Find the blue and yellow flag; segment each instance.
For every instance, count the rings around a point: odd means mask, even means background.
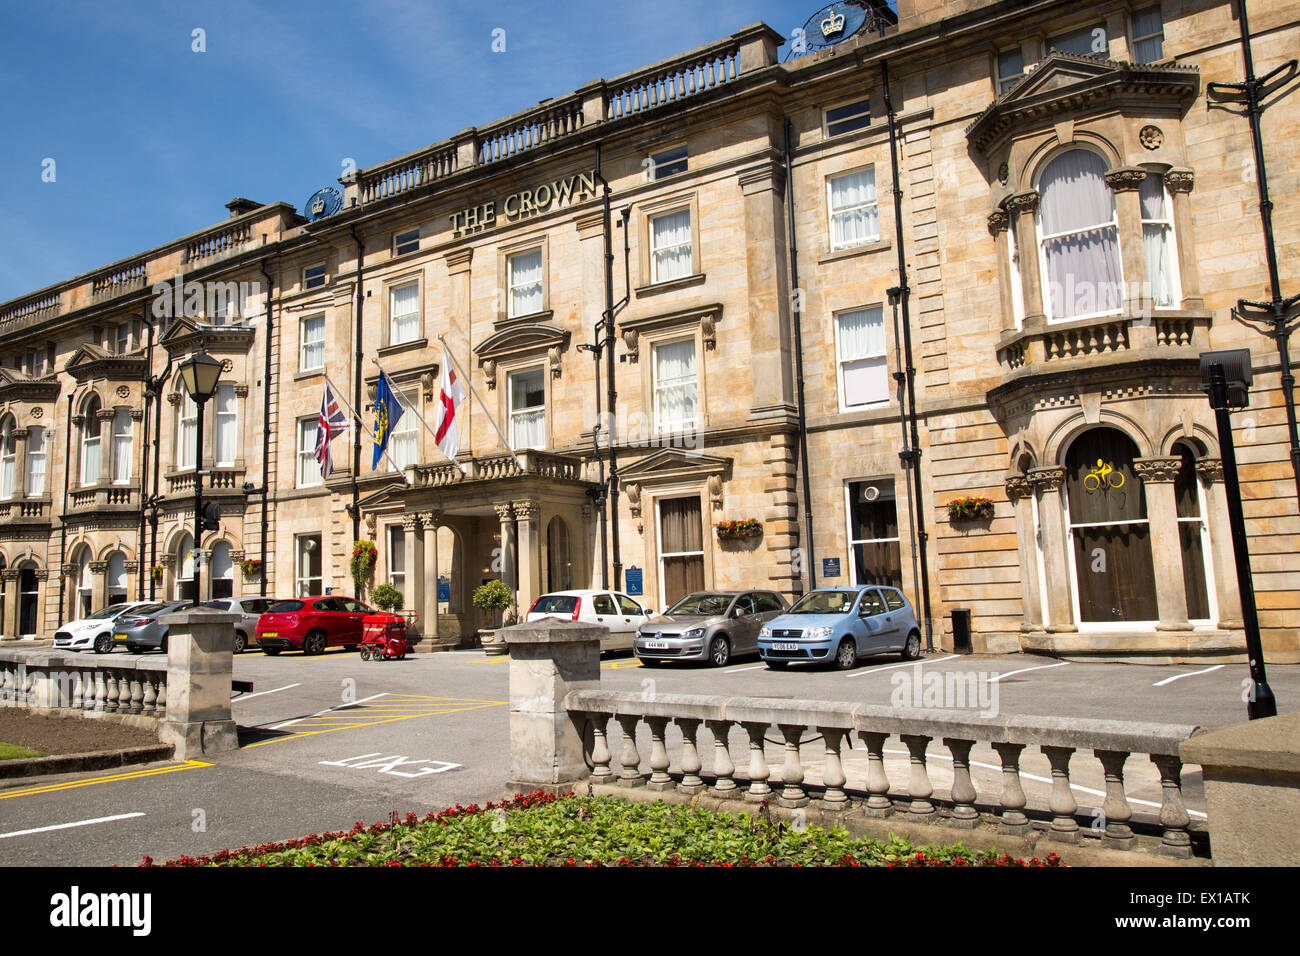
[[[382,372],[376,390],[375,406],[376,416],[374,431],[374,450],[372,470],[377,470],[379,461],[383,455],[392,432],[405,411],[386,373]]]

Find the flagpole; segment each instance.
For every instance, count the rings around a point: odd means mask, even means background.
[[[414,414],[429,433],[434,438],[435,446],[437,445],[437,436],[436,432],[416,409],[408,406],[405,413]],[[467,471],[460,462],[453,458],[448,458],[452,463],[457,466],[463,475],[468,475]],[[386,374],[376,359],[372,357],[372,363],[379,368],[382,376]]]
[[[455,365],[460,372],[473,396],[479,404],[490,423],[511,455],[520,471],[524,470],[522,464],[519,460],[515,451],[473,386],[470,377],[459,364],[441,332],[437,337],[444,346],[445,353]]]
[[[377,440],[371,430],[367,428],[361,418],[343,396],[337,386],[325,375],[325,379],[330,385],[339,401],[347,407],[360,429],[377,444]],[[385,445],[382,453],[392,465],[405,484],[409,487],[410,483],[407,479],[405,472],[389,454]]]

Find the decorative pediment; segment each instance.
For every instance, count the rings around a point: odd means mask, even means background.
[[[731,470],[732,458],[709,455],[682,448],[670,447],[652,453],[630,464],[619,466],[619,478],[621,482],[634,482],[642,484],[706,478],[711,475],[725,476]]]
[[[51,375],[37,379],[17,370],[0,368],[0,401],[9,401],[22,400],[36,402],[51,401],[58,397],[60,388],[57,376]]]
[[[387,505],[400,505],[404,502],[402,496],[408,489],[407,485],[398,479],[387,483],[373,492],[358,499],[358,508],[362,514],[375,511]]]
[[[474,349],[480,367],[484,371],[489,389],[496,388],[496,364],[502,360],[546,354],[553,377],[559,377],[562,353],[566,350],[570,339],[570,331],[549,325],[531,324],[503,329],[490,336]]]
[[[81,383],[99,379],[139,381],[147,370],[147,360],[143,350],[122,354],[114,353],[98,345],[87,343],[76,348],[65,366],[65,371]]]
[[[995,100],[966,130],[968,142],[987,154],[1012,126],[1035,123],[1064,112],[1075,113],[1123,98],[1141,101],[1144,110],[1154,107],[1181,108],[1191,103],[1200,91],[1200,75],[1196,67],[1176,65],[1142,65],[1053,51],[1019,81]]]
[[[158,342],[172,355],[188,353],[200,345],[209,353],[244,353],[254,341],[255,329],[249,324],[222,325],[218,326],[199,323],[188,317],[181,317],[173,320]]]

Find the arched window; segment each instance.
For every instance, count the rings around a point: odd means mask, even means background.
[[[232,597],[233,592],[233,564],[231,556],[231,546],[229,542],[219,541],[212,547],[211,556],[211,595],[212,599]]]
[[[178,541],[175,553],[175,565],[177,569],[175,588],[175,600],[196,601],[196,594],[194,577],[195,567],[193,554],[194,544],[194,537],[187,531]]]
[[[1071,542],[1070,551],[1074,572],[1077,621],[1081,623],[1156,622],[1158,614],[1150,532],[1144,488],[1132,465],[1139,449],[1128,436],[1113,427],[1098,427],[1081,434],[1071,445],[1065,458],[1067,518]]]
[[[1179,442],[1172,448],[1172,454],[1181,458],[1180,470],[1175,480],[1175,495],[1188,617],[1190,621],[1210,621],[1214,616],[1207,582],[1211,577],[1208,556],[1210,552],[1208,526],[1203,519],[1205,512],[1204,490],[1195,471],[1196,451],[1185,442]]]
[[[50,430],[45,428],[31,427],[29,431],[26,461],[26,488],[28,497],[37,497],[45,494],[48,449]]]
[[[92,396],[84,407],[83,412],[81,459],[81,485],[86,486],[98,484],[100,471],[100,425],[98,417],[101,406],[98,396]]]
[[[118,408],[115,413],[112,424],[112,472],[114,484],[129,485],[132,475],[132,448],[133,426],[128,409]]]
[[[14,432],[14,420],[10,417],[6,417],[0,427],[0,500],[7,500],[13,498],[16,458],[16,449]]]
[[[77,610],[76,617],[84,618],[90,615],[94,610],[93,577],[90,569],[91,553],[88,547],[83,546],[75,563],[77,569],[76,574],[76,604]]]
[[[107,604],[112,604],[126,601],[128,596],[126,572],[126,558],[122,552],[116,552],[108,558],[106,572],[107,578],[106,582]]]
[[[18,630],[20,636],[36,635],[37,631],[37,620],[39,605],[39,585],[36,562],[28,561],[20,565],[19,586],[19,621]]]
[[[547,530],[547,582],[546,586],[549,591],[572,589],[572,559],[569,530],[567,524],[561,516],[554,516],[549,523]]]
[[[1115,197],[1105,180],[1106,164],[1097,154],[1085,149],[1072,149],[1049,162],[1039,180],[1038,226],[1044,306],[1051,321],[1061,321],[1120,312],[1123,299],[1123,284]]]

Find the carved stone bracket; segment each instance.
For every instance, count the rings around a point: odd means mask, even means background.
[[[1062,466],[1048,466],[1031,469],[1026,477],[1036,488],[1045,491],[1059,490],[1064,484],[1066,477],[1066,469]]]
[[[1194,188],[1195,174],[1191,169],[1183,168],[1172,168],[1165,174],[1164,181],[1171,193],[1188,193]]]
[[[625,486],[624,487],[629,505],[631,517],[636,518],[641,517],[642,510],[641,501],[641,486],[637,483],[632,483]]]
[[[1018,475],[1009,477],[1005,481],[1005,489],[1009,500],[1013,502],[1020,499],[1032,497],[1034,490],[1034,482],[1028,475]]]
[[[1105,173],[1105,179],[1109,187],[1115,192],[1136,191],[1147,176],[1147,172],[1141,168],[1133,167],[1120,167]]]
[[[712,507],[715,511],[720,510],[723,506],[723,484],[721,475],[717,474],[712,474],[708,476],[707,485]]]
[[[484,360],[481,364],[484,373],[487,386],[489,390],[495,390],[497,383],[497,363],[493,360]]]
[[[1143,482],[1172,482],[1177,478],[1183,460],[1179,457],[1153,457],[1151,458],[1134,458],[1133,467],[1134,471]]]
[[[547,352],[548,358],[548,362],[551,372],[553,378],[559,378],[561,374],[561,350],[557,347],[550,347]]]
[[[426,372],[421,375],[420,383],[424,399],[427,401],[433,401],[434,375],[430,372]]]
[[[178,392],[171,392],[166,396],[166,400],[169,405],[174,407],[180,403],[181,397]]]
[[[1006,202],[1006,208],[1008,212],[1012,212],[1018,214],[1033,214],[1037,208],[1040,196],[1036,190],[1030,190],[1012,195]]]
[[[622,338],[627,351],[628,361],[633,364],[637,364],[639,357],[639,333],[633,329],[625,329],[622,333]]]
[[[1198,475],[1206,485],[1223,480],[1223,468],[1221,459],[1215,458],[1203,458],[1195,461],[1195,468]]]
[[[989,214],[987,218],[988,228],[989,232],[995,236],[1008,228],[1009,222],[1009,217],[1006,211],[999,209]]]
[[[701,318],[701,327],[703,339],[706,350],[714,350],[716,347],[716,313],[709,312],[704,314]]]

